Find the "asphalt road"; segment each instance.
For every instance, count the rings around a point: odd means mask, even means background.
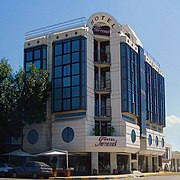
[[[130,180],[134,180],[132,179],[137,180],[180,180],[180,175],[168,175],[164,176],[153,176],[145,177],[127,178],[120,178],[120,180],[128,180],[126,179]],[[22,178],[0,178],[0,180],[2,179],[3,180],[32,180],[34,179]],[[47,180],[49,179],[45,179],[43,180]]]
[[[140,180],[180,180],[180,175],[167,175],[165,176],[151,176],[147,177],[133,178],[128,178],[128,180],[133,180],[131,179]],[[127,180],[127,178],[125,179]]]

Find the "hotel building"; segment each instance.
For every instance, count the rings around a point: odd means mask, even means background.
[[[96,173],[100,174],[127,173],[134,169],[142,171],[152,171],[162,164],[161,158],[165,150],[165,144],[163,132],[165,125],[165,93],[164,76],[160,66],[145,50],[141,42],[129,25],[122,25],[117,22],[115,18],[106,13],[99,12],[92,15],[88,20],[81,18],[28,32],[26,36],[24,47],[24,66],[27,73],[29,69],[29,65],[33,63],[38,68],[43,68],[48,70],[52,84],[51,98],[47,101],[47,121],[40,124],[26,125],[24,129],[23,148],[26,152],[37,153],[55,148],[70,152],[69,165],[75,168],[75,173],[84,174],[91,174]],[[60,167],[65,162],[62,157]]]

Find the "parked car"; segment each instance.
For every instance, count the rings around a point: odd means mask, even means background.
[[[53,175],[53,172],[51,167],[43,162],[33,161],[28,161],[24,163],[23,163],[21,167],[13,168],[15,169],[10,170],[11,174],[11,175],[13,178],[20,177],[31,177],[35,179],[39,177],[49,178],[49,177]]]
[[[11,164],[7,163],[0,163],[0,177],[5,177],[9,174],[10,170],[13,170],[11,169],[15,168],[15,166]]]

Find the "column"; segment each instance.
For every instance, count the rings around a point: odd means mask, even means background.
[[[148,158],[148,166],[149,172],[152,172],[153,171],[152,166],[152,155],[149,155]]]
[[[97,174],[99,174],[98,163],[98,152],[91,152],[91,174],[94,174],[95,173],[94,169],[96,169],[97,170]]]
[[[117,157],[116,153],[112,152],[110,154],[110,174],[113,174],[113,170],[116,169],[117,169]]]

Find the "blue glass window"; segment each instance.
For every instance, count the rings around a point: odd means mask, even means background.
[[[69,87],[70,85],[70,77],[67,77],[63,78],[63,87]]]
[[[150,133],[148,137],[148,143],[150,147],[152,144],[152,137]]]
[[[79,62],[79,52],[74,52],[76,53],[72,53],[72,63],[77,62]]]
[[[54,97],[55,99],[59,99],[62,98],[62,92],[61,91],[63,90],[59,89],[54,89]]]
[[[32,56],[33,52],[31,51],[27,51],[26,54],[26,61],[31,61],[32,60]]]
[[[76,87],[72,87],[72,97],[76,97],[80,95],[80,90],[79,86],[74,86]]]
[[[131,131],[131,139],[133,143],[136,141],[136,133],[134,129]]]
[[[53,65],[57,66],[62,65],[62,56],[56,56],[54,62],[55,60],[55,64]]]
[[[52,111],[55,112],[60,111],[64,111],[80,109],[85,109],[86,107],[86,79],[85,48],[85,42],[84,37],[75,37],[77,38],[73,38],[66,40],[57,41],[53,43],[53,53],[52,57],[53,61],[52,66],[53,64],[53,68],[52,70],[54,75],[53,78],[53,89],[59,88],[58,89],[57,91],[52,91],[54,93],[52,102],[54,105],[53,101],[58,100],[54,98],[57,98],[61,102],[59,106],[61,107],[60,109],[56,108],[55,110],[55,106],[52,106]],[[58,96],[57,93],[61,88],[62,96]],[[81,57],[80,54],[84,54]]]
[[[70,42],[67,42],[63,44],[63,48],[64,52],[63,51],[64,54],[69,53],[70,53]]]
[[[63,110],[70,110],[70,99],[64,99],[63,102]]]
[[[80,98],[78,97],[74,98],[72,98],[72,109],[79,109],[80,107]]]
[[[79,77],[81,76],[77,75],[76,76],[72,76],[72,86],[80,85],[80,81]]]
[[[71,59],[70,58],[70,54],[65,54],[67,55],[63,55],[63,64],[69,64]]]
[[[78,63],[74,64],[72,64],[72,75],[79,74],[80,72],[79,73],[80,68],[80,64]]]
[[[63,98],[70,98],[71,95],[70,88],[64,88],[63,91]]]
[[[60,66],[58,67],[56,67],[55,70],[55,78],[62,77],[62,67]]]
[[[34,60],[34,64],[37,69],[40,69],[41,65],[40,63],[42,62],[39,60],[35,61]]]
[[[27,136],[27,138],[30,144],[36,144],[37,143],[39,134],[38,133],[36,130],[32,129],[33,130],[30,130]]]
[[[41,55],[41,50],[39,49],[37,50],[35,50],[34,53],[34,59],[40,59]]]
[[[74,131],[71,127],[67,127],[63,130],[62,135],[62,137],[63,141],[67,143],[71,142],[74,138]]]
[[[79,51],[79,40],[75,40],[77,41],[72,41],[72,52]]]
[[[33,64],[34,64],[37,69],[46,69],[47,67],[47,46],[45,45],[41,45],[43,46],[32,47],[34,48],[28,48],[24,50],[24,66],[26,73],[29,73],[29,69],[30,70],[28,65],[32,63]]]
[[[55,47],[55,55],[61,55],[62,53],[62,44],[57,44]]]
[[[65,65],[67,66],[63,66],[63,76],[69,76],[70,74],[70,65]]]
[[[165,143],[164,138],[162,138],[162,147],[164,147]]]
[[[156,136],[155,140],[156,148],[158,146],[159,140],[158,142],[158,137]]]

